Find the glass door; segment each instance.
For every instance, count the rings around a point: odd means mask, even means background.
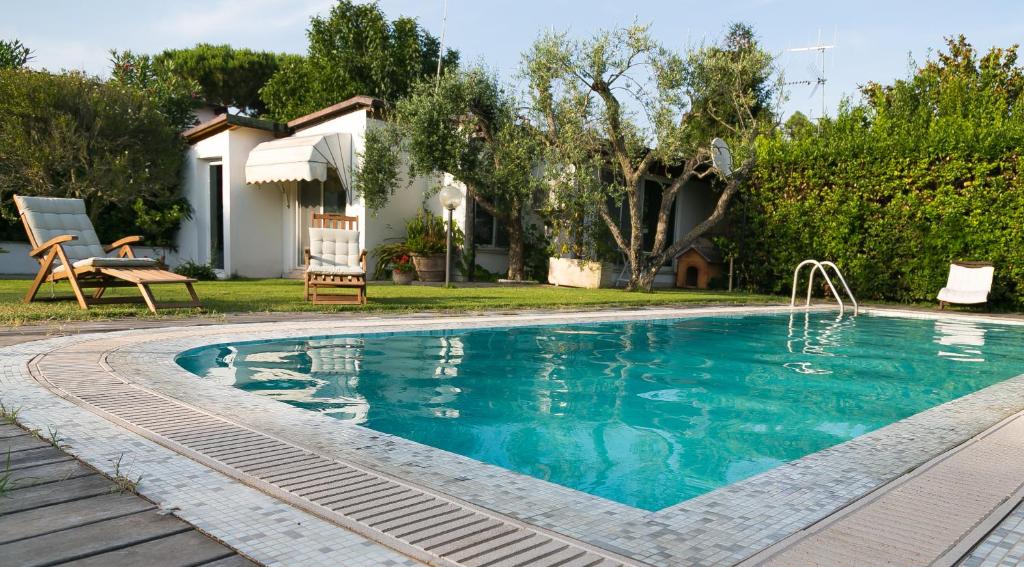
[[[347,195],[344,187],[332,170],[327,181],[322,183],[318,181],[298,181],[297,196],[298,205],[296,208],[298,233],[296,241],[298,242],[298,267],[305,268],[305,251],[309,246],[309,230],[313,212],[346,213]]]

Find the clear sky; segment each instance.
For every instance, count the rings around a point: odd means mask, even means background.
[[[719,38],[730,22],[741,20],[753,25],[764,46],[778,55],[788,80],[814,79],[810,64],[819,62],[815,55],[786,52],[790,48],[816,44],[820,29],[823,42],[838,45],[826,55],[826,109],[831,114],[843,95],[855,95],[858,85],[871,80],[885,82],[908,74],[908,53],[920,62],[943,43],[943,36],[964,33],[976,47],[1005,46],[1024,40],[1024,2],[1009,0],[911,2],[903,1],[840,2],[795,0],[690,1],[520,0],[448,0],[447,44],[462,51],[464,61],[482,60],[508,78],[516,73],[521,55],[542,29],[551,28],[581,36],[635,20],[652,24],[653,33],[666,45],[681,50],[698,42]],[[328,11],[332,0],[100,0],[85,2],[78,0],[6,0],[0,25],[0,38],[18,38],[35,51],[34,67],[82,69],[103,76],[109,72],[108,51],[113,48],[149,52],[206,42],[268,50],[304,53],[306,44],[305,31],[311,15]],[[414,16],[435,35],[440,35],[442,0],[381,0],[380,5],[389,16]],[[815,117],[820,114],[821,97],[810,98],[811,86],[792,86],[786,114],[798,109]]]

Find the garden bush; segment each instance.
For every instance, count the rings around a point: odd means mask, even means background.
[[[731,212],[734,237],[739,247],[737,265],[742,282],[749,288],[788,294],[794,266],[805,258],[830,259],[841,267],[857,297],[905,302],[934,301],[937,291],[944,285],[951,260],[988,260],[997,266],[992,302],[1007,308],[1024,308],[1024,193],[1021,180],[1024,139],[1024,73],[1016,61],[1016,48],[993,49],[981,58],[962,37],[948,41],[947,50],[918,69],[913,76],[886,86],[870,83],[862,88],[863,103],[843,105],[834,119],[820,121],[817,128],[800,135],[779,135],[759,141],[757,168]]]

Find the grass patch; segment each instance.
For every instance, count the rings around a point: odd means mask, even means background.
[[[94,320],[130,317],[151,318],[177,318],[195,316],[215,316],[232,313],[289,312],[407,312],[420,311],[461,312],[485,310],[560,309],[579,307],[626,307],[702,304],[756,303],[779,302],[783,298],[735,292],[664,289],[649,293],[607,289],[592,290],[549,286],[483,287],[459,287],[397,286],[385,283],[370,284],[368,291],[369,302],[366,306],[314,305],[302,300],[302,281],[283,279],[256,280],[200,281],[195,285],[205,309],[167,309],[154,316],[142,305],[101,305],[82,311],[74,301],[20,303],[30,283],[26,280],[0,280],[0,324],[13,326],[32,322]],[[158,300],[185,301],[187,296],[182,286],[153,286]],[[128,289],[111,289],[107,296],[134,295],[137,291]],[[69,286],[62,282],[54,291],[59,296],[70,294]],[[46,297],[51,293],[45,285],[39,296]]]
[[[111,478],[115,485],[115,490],[119,493],[128,493],[137,494],[139,485],[144,477],[141,474],[136,477],[131,477],[127,470],[122,470],[122,461],[125,454],[121,453],[116,460],[111,461],[114,468],[114,473]]]

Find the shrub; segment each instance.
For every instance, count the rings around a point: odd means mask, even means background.
[[[980,59],[963,38],[948,41],[948,50],[923,66],[912,77],[888,86],[870,84],[864,88],[864,103],[842,107],[834,120],[822,120],[816,129],[802,135],[759,140],[757,167],[731,214],[738,248],[737,269],[746,286],[765,291],[788,293],[794,266],[805,258],[831,259],[841,267],[857,297],[905,302],[932,301],[945,282],[951,260],[989,260],[997,265],[992,301],[1005,307],[1024,308],[1024,162],[1020,148],[1024,146],[1024,70],[1016,64],[1015,49],[994,49]]]
[[[446,239],[446,222],[442,217],[434,215],[428,211],[421,209],[418,214],[407,222],[406,227],[407,235],[405,243],[410,253],[419,256],[426,256],[445,253]],[[454,250],[462,246],[463,239],[463,232],[457,226],[453,226],[451,246]]]
[[[210,281],[219,279],[212,265],[208,264],[200,264],[192,261],[188,261],[181,264],[174,269],[174,273],[199,280]]]

